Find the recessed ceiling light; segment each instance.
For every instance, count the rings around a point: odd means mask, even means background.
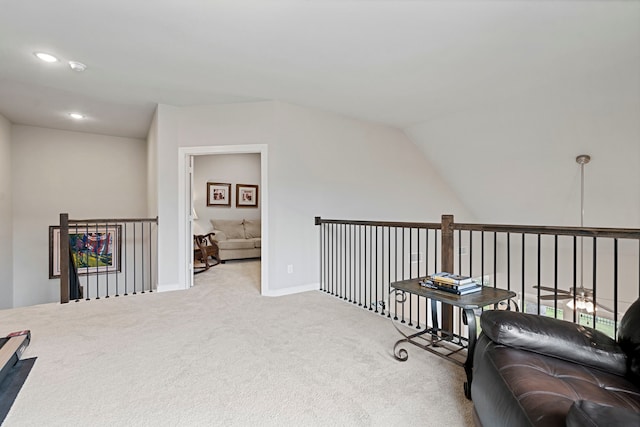
[[[43,61],[50,63],[57,62],[58,58],[50,54],[41,52],[37,52],[33,54],[35,55],[35,56]]]
[[[68,64],[72,70],[80,72],[86,70],[87,66],[84,64],[80,62],[74,61],[68,61]]]
[[[80,113],[72,112],[73,113],[69,113],[69,116],[74,119],[79,120],[84,119],[86,116]]]

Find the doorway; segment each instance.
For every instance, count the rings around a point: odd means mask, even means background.
[[[261,221],[261,264],[260,271],[261,282],[260,291],[263,296],[269,294],[268,271],[269,248],[268,241],[268,201],[267,144],[257,144],[253,145],[215,146],[193,147],[179,147],[179,194],[180,200],[179,223],[185,225],[179,229],[179,240],[184,247],[183,256],[179,263],[179,267],[188,286],[193,286],[193,227],[194,223],[192,218],[193,208],[193,158],[197,156],[203,156],[233,154],[258,154],[260,158],[260,180],[259,184],[260,198],[259,208]]]

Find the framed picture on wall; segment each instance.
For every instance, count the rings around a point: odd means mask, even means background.
[[[227,183],[215,183],[207,182],[207,206],[231,206],[231,184]]]
[[[258,185],[236,184],[236,207],[258,207]]]
[[[69,245],[79,275],[86,275],[121,272],[121,225],[90,225],[77,226],[69,224]],[[49,226],[49,279],[58,278],[61,270],[60,249],[60,226]]]

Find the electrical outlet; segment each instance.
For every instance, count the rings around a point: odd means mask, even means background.
[[[462,246],[461,248],[460,246],[460,255],[466,255],[468,252],[468,248],[466,246]]]
[[[288,274],[292,274],[293,272],[293,266],[294,265],[291,264],[287,265],[287,272]]]
[[[422,262],[423,258],[422,256],[422,252],[417,252],[415,253],[411,253],[410,257],[410,261],[413,263]]]

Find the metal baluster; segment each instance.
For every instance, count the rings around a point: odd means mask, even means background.
[[[395,278],[394,282],[398,280],[397,275],[398,277],[398,244],[397,227],[394,227],[395,243],[394,263],[395,265],[394,272]],[[394,298],[394,302],[395,306],[394,311],[394,320],[398,321],[398,315],[397,317],[398,309],[398,302],[397,298]]]
[[[121,265],[122,260],[121,255],[121,238],[122,238],[120,230],[120,224],[116,224],[115,226],[117,234],[118,241],[114,242],[114,247],[112,251],[113,256],[112,257],[113,263],[115,267],[116,261],[114,257],[118,256],[118,265],[121,271],[122,266]],[[119,297],[119,277],[120,275],[117,267],[115,270],[115,286],[116,290],[115,297]],[[117,249],[117,255],[116,252],[116,247]]]
[[[97,241],[93,248],[94,250],[94,254],[96,266],[95,265],[96,287],[96,299],[100,299],[99,292],[99,282],[98,263],[99,265],[98,258],[98,246]],[[95,227],[95,234],[96,234],[95,238],[98,239],[98,225],[96,222]]]
[[[375,290],[375,300],[374,298],[375,311],[373,312],[377,313],[379,312],[378,309],[378,226],[375,226],[375,280],[374,284]]]
[[[381,260],[382,266],[380,280],[381,278],[381,298],[382,304],[381,315],[383,316],[385,315],[386,301],[384,293],[385,285],[384,281],[385,275],[385,246],[385,228],[383,225],[381,231],[382,235],[381,237],[382,241]]]
[[[523,308],[522,308],[526,313],[525,291],[526,290],[525,281],[525,233],[522,233],[522,275],[521,279],[522,293],[522,302]]]
[[[596,293],[597,295],[597,282],[596,278],[597,268],[597,238],[593,236],[593,274],[592,279],[593,287],[592,285],[593,295],[593,301],[594,307],[593,314],[592,319],[593,317],[593,327],[595,330],[597,325],[596,322],[596,314],[597,312],[596,308],[597,298]]]
[[[136,267],[136,241],[137,243],[136,234],[136,223],[133,223],[133,276],[134,280],[133,285],[133,295],[136,295],[136,284],[137,280]]]
[[[89,268],[89,251],[87,246],[89,241],[89,223],[85,223],[85,237],[86,241],[83,241],[84,247],[84,251],[86,262],[85,262],[87,266],[84,270],[87,278],[86,282],[86,286],[87,290],[85,300],[90,300],[90,289]]]
[[[413,232],[413,228],[409,228],[409,278],[413,278],[414,277],[412,271],[412,248]],[[413,297],[414,296],[410,295],[409,300],[409,317],[408,326],[413,326],[412,319],[412,305]]]
[[[153,292],[153,287],[152,289],[153,284],[152,277],[152,259],[153,261],[152,252],[152,225],[150,221],[149,223],[149,292]]]
[[[421,229],[419,227],[417,230],[417,269],[418,270],[417,275],[418,278],[421,277],[420,270],[420,233]],[[417,322],[416,329],[421,329],[420,324],[420,297],[417,297],[417,314],[416,318]]]
[[[578,306],[577,305],[576,297],[577,293],[577,279],[578,275],[577,270],[577,236],[573,236],[573,307],[574,305],[573,314],[573,322],[576,323],[577,319],[577,310],[574,308]]]
[[[390,318],[391,306],[391,251],[391,226],[387,227],[388,231],[387,233],[388,235],[388,293],[387,297],[388,301],[387,307],[388,307],[387,313],[387,317]]]
[[[123,260],[124,264],[123,269],[124,269],[125,289],[124,296],[128,296],[128,271],[129,273],[128,266],[128,246],[127,233],[128,223],[125,222],[123,225],[124,227],[124,249]]]
[[[458,274],[462,274],[462,232],[461,230],[457,230],[458,238]]]
[[[540,288],[541,284],[541,235],[537,233],[537,286],[538,284],[537,292],[537,296],[538,314],[542,314],[541,309],[541,298],[540,300],[541,292]]]
[[[107,254],[109,250],[109,247],[111,246],[111,252],[112,254],[111,259],[111,263],[115,262],[114,261],[113,253],[113,249],[112,245],[110,245],[110,242],[112,237],[109,231],[109,224],[107,221],[105,224],[105,236],[106,240],[105,244],[107,245]],[[109,292],[109,262],[107,262],[106,267],[106,272],[105,276],[106,284],[106,294],[105,298],[109,298],[110,297]]]
[[[351,232],[352,230],[352,253],[353,251],[352,257],[354,264],[352,274],[351,294],[351,298],[350,302],[354,304],[356,303],[357,285],[357,275],[359,268],[359,262],[356,240],[357,230],[356,226],[353,226]]]
[[[359,243],[359,259],[365,262],[361,262],[362,266],[359,270],[358,294],[358,306],[361,307],[362,305],[362,297],[363,275],[363,268],[366,269],[366,256],[363,256],[362,251],[362,225],[359,225],[359,239],[358,237]],[[365,241],[366,239],[366,232],[365,234]],[[365,246],[366,248],[366,241]]]
[[[498,233],[494,232],[494,243],[493,250],[494,248],[493,257],[493,286],[495,289],[497,286],[497,234]]]
[[[434,230],[434,272],[438,271],[438,244],[439,239],[438,238],[438,229]]]
[[[144,223],[140,222],[141,228],[141,279],[141,289],[142,287],[141,293],[145,294],[145,285],[144,274],[145,270],[144,261]]]
[[[323,223],[321,226],[321,229],[324,237],[323,240],[324,244],[323,265],[323,269],[324,275],[322,284],[322,288],[325,293],[329,292],[328,291],[328,284],[329,280],[328,276],[329,254],[329,248],[328,225]]]
[[[367,306],[369,311],[372,311],[372,300],[373,288],[372,290],[373,282],[373,230],[371,226],[368,227],[369,233],[369,281],[368,279],[369,285],[369,297]]]
[[[337,224],[338,228],[338,234],[337,238],[338,246],[338,252],[336,257],[336,261],[338,264],[338,268],[336,272],[336,280],[338,281],[337,286],[336,295],[338,298],[342,297],[342,293],[344,285],[342,282],[342,272],[344,268],[342,264],[344,256],[344,248],[342,245],[342,224]]]
[[[402,234],[401,238],[402,250],[401,254],[402,276],[402,280],[406,280],[405,267],[405,262],[406,264],[405,257],[406,252],[405,247],[405,242],[406,228],[402,226]],[[401,319],[401,323],[406,323],[405,320],[405,303],[403,303],[401,308],[402,314]],[[410,300],[410,295],[409,298]]]
[[[354,263],[354,259],[352,249],[352,230],[353,226],[351,224],[348,229],[348,245],[349,261],[350,259],[349,265],[349,269],[348,273],[349,279],[348,281],[349,285],[349,295],[347,301],[352,302],[353,283],[351,274]]]
[[[485,233],[483,230],[481,233],[481,281],[484,285],[484,276],[485,250]]]
[[[332,224],[333,253],[332,256],[332,295],[338,296],[338,289],[339,285],[338,280],[338,267],[339,245],[337,235],[338,233],[337,224]]]
[[[554,237],[554,292],[557,297],[558,286],[558,237],[556,234]],[[557,318],[558,304],[557,298],[554,298],[554,318]]]
[[[507,290],[511,290],[511,266],[510,247],[510,234],[512,233],[507,233]]]
[[[613,312],[614,317],[613,321],[614,327],[614,336],[613,338],[617,340],[618,336],[617,335],[618,329],[617,325],[618,311],[618,240],[616,237],[614,240],[614,276],[613,280],[614,284],[614,314]]]
[[[78,270],[78,263],[81,256],[81,252],[77,246],[79,241],[77,241],[79,233],[78,227],[78,223],[75,223],[74,231],[75,235],[76,247],[74,248],[73,255],[76,258],[72,261],[76,264],[76,297],[75,302],[79,302],[81,297],[80,289],[81,285],[80,276]]]
[[[469,276],[473,277],[473,232],[471,229],[469,232]]]
[[[347,283],[348,285],[347,276],[347,259],[348,253],[346,247],[347,235],[346,237],[347,227],[346,222],[343,226],[343,255],[343,283],[344,281],[343,288],[343,300],[347,301]]]

